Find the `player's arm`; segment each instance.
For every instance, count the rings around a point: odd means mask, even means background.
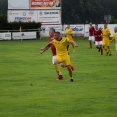
[[[49,49],[49,46],[43,48],[41,48],[41,50],[40,54],[44,53],[45,51]]]
[[[69,40],[69,44],[70,43],[74,45],[74,47],[78,47],[78,45],[73,41]]]
[[[45,47],[41,48],[41,50],[44,50],[49,48],[51,46],[47,44]]]
[[[98,37],[97,36],[95,32],[94,30],[94,37]]]
[[[51,44],[51,42],[49,42],[45,47],[41,48],[41,50],[40,54],[44,53],[47,49],[48,50]]]
[[[114,36],[111,41],[110,39],[111,42],[115,40]]]

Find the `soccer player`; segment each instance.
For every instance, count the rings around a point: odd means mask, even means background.
[[[41,48],[41,54],[50,48],[51,48],[52,54],[53,55],[52,58],[52,62],[54,65],[54,59],[56,56],[56,49],[54,45],[52,43],[51,45],[43,48]],[[59,65],[55,65],[56,73],[57,71],[58,76],[57,80],[62,80],[63,78],[63,77],[60,70]],[[49,31],[50,38],[48,42],[49,43],[53,41],[54,40],[54,36],[55,30],[54,28],[51,28]],[[73,65],[72,64],[71,67],[73,71],[74,69]],[[64,67],[66,67],[62,64],[61,62],[61,66]]]
[[[89,32],[89,42],[90,48],[88,49],[92,49],[92,42],[95,42],[94,35],[94,26],[93,28],[92,23],[90,23]]]
[[[70,56],[69,58],[67,47],[69,44],[70,43],[74,45],[75,47],[79,46],[73,41],[71,41],[67,38],[63,37],[62,38],[60,32],[56,32],[55,31],[54,36],[55,39],[51,42],[46,45],[45,48],[51,45],[52,44],[55,46],[57,54],[54,60],[54,65],[58,65],[59,63],[63,63],[67,68],[69,72],[70,80],[72,83],[73,81],[72,72],[71,65]]]
[[[115,40],[116,44],[115,45],[116,52],[117,50],[117,27],[115,27],[114,30],[115,31],[113,35],[113,37],[111,41],[111,42]]]
[[[50,48],[51,48],[52,54],[52,63],[54,64],[54,60],[56,56],[56,49],[54,45],[52,43],[51,45],[45,48],[41,48],[42,52],[41,50],[41,54],[45,51],[49,49]],[[58,65],[53,65],[55,66],[56,72],[58,76],[58,78],[56,79],[60,80],[64,79],[63,78],[59,65],[57,64]],[[54,36],[55,30],[54,28],[51,28],[49,31],[50,38],[48,42],[49,43],[53,41],[54,40]]]
[[[69,40],[73,41],[73,35],[72,37],[73,32],[71,28],[70,29],[70,25],[67,25],[66,32],[66,36]],[[73,51],[74,52],[75,52],[75,48],[73,44],[72,43]]]
[[[107,24],[104,24],[104,29],[103,27],[102,31],[103,36],[102,34],[103,38],[103,39],[102,43],[103,47],[106,52],[106,56],[107,55],[109,54],[109,56],[113,55],[111,53],[110,45],[110,41],[109,38],[111,34],[109,29],[107,28]],[[105,47],[106,45],[107,47],[108,48]]]
[[[98,27],[98,23],[97,25],[96,23],[94,32],[95,40],[95,45],[99,52],[101,51],[101,55],[103,55],[102,41],[102,32]]]

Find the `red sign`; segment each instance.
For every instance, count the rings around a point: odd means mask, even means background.
[[[33,9],[61,9],[61,0],[30,0],[30,8]]]

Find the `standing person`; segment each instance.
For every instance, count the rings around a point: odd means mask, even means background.
[[[95,40],[95,45],[99,52],[101,51],[101,55],[103,55],[102,41],[102,32],[98,27],[98,23],[97,25],[96,23],[94,32]]]
[[[115,45],[116,52],[117,50],[117,27],[115,27],[114,30],[113,38],[112,38],[111,42],[115,40],[116,44]]]
[[[109,38],[111,34],[109,28],[107,28],[107,24],[104,24],[104,29],[103,27],[102,31],[103,36],[102,34],[103,38],[103,39],[102,43],[103,47],[106,52],[106,56],[107,55],[109,54],[109,56],[113,55],[111,53],[110,45],[110,41]],[[108,48],[105,47],[106,45],[107,47]]]
[[[71,29],[69,24],[68,23],[66,30],[66,37],[71,41],[73,41],[73,35],[72,37],[73,33],[72,29]],[[75,52],[75,48],[73,44],[72,43],[73,51],[74,52]]]
[[[45,48],[51,45],[52,44],[55,46],[57,54],[54,60],[54,65],[58,65],[59,63],[63,63],[67,68],[69,72],[70,80],[72,83],[73,81],[72,70],[71,65],[70,56],[69,58],[67,47],[69,44],[70,43],[74,45],[75,47],[79,46],[73,41],[71,41],[67,38],[63,37],[62,38],[60,32],[56,32],[55,31],[54,36],[55,39],[51,42],[46,45]]]
[[[45,51],[49,49],[50,48],[51,48],[52,54],[52,63],[54,64],[54,60],[56,56],[56,49],[54,45],[52,43],[50,46],[46,47],[42,53],[41,54]],[[55,66],[56,72],[58,76],[58,78],[56,79],[60,80],[64,79],[63,78],[59,65],[57,64],[58,65],[53,65]],[[53,41],[54,40],[54,36],[55,30],[54,28],[51,28],[49,31],[50,38],[48,42],[49,43]],[[43,51],[43,48],[42,49]]]
[[[90,45],[89,49],[92,49],[92,42],[95,42],[94,35],[94,26],[93,28],[92,23],[90,23],[89,32],[89,45]]]

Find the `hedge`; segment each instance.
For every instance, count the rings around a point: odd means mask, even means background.
[[[41,27],[41,23],[31,22],[13,22],[11,23],[7,22],[7,16],[5,15],[0,15],[0,30],[19,30],[19,29],[21,25],[22,29],[39,29]]]

